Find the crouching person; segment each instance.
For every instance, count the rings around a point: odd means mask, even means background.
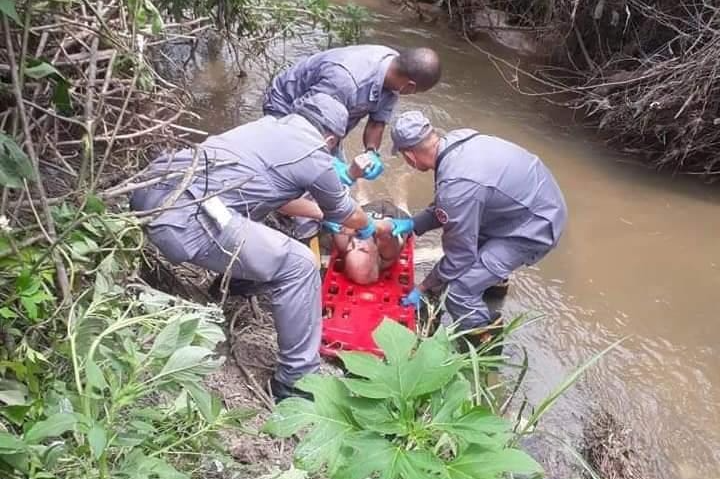
[[[395,151],[399,152],[410,167],[421,172],[433,171],[435,178],[435,199],[428,208],[415,214],[411,219],[395,219],[377,224],[378,234],[389,231],[396,235],[412,233],[419,235],[434,229],[442,229],[442,244],[444,255],[422,282],[403,299],[403,303],[418,305],[422,294],[444,288],[447,293],[445,306],[453,321],[459,322],[460,330],[476,332],[498,318],[499,314],[492,314],[483,299],[483,292],[507,279],[510,273],[523,266],[535,264],[557,246],[563,232],[567,218],[567,209],[563,195],[551,172],[536,155],[510,142],[469,129],[454,130],[441,137],[421,112],[413,111],[401,114],[393,126],[391,133]]]
[[[276,400],[303,394],[292,386],[304,375],[318,370],[321,332],[320,278],[313,254],[305,245],[260,223],[270,212],[286,207],[308,192],[315,198],[324,218],[355,230],[361,238],[373,235],[374,224],[354,202],[336,175],[330,153],[346,130],[348,113],[344,106],[324,93],[306,98],[291,114],[281,118],[266,117],[209,138],[200,145],[200,157],[190,182],[181,192],[175,204],[166,209],[147,226],[147,236],[173,264],[187,262],[220,274],[228,273],[235,279],[259,285],[272,295],[272,311],[278,338],[278,365],[271,383],[272,393]],[[175,193],[183,179],[172,179],[136,192],[131,199],[131,208],[140,211],[152,210],[162,206]],[[186,170],[194,163],[194,150],[188,149],[157,158],[148,169],[155,177]]]

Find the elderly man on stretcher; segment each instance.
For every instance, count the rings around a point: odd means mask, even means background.
[[[344,261],[344,275],[350,280],[360,285],[374,284],[380,277],[380,272],[392,266],[399,256],[408,235],[394,236],[390,234],[377,234],[366,239],[357,238],[354,230],[344,228],[337,224],[324,221],[323,227],[333,234],[333,243],[340,256]],[[392,202],[385,200],[378,200],[366,204],[361,207],[373,220],[377,221],[392,218],[410,218],[409,214],[396,206]],[[286,205],[281,211],[285,214],[322,220],[322,214],[317,206],[313,201],[301,198]]]

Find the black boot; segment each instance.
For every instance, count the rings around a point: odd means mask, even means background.
[[[486,298],[497,299],[501,299],[505,297],[508,293],[510,284],[509,279],[504,279],[499,283],[487,289],[484,294]]]
[[[298,397],[312,401],[314,397],[309,393],[288,385],[279,381],[273,376],[270,381],[270,391],[275,403],[278,403],[285,399],[292,397]]]
[[[493,311],[487,325],[477,327],[475,331],[470,331],[459,338],[458,345],[461,352],[467,352],[467,342],[471,343],[476,349],[491,341],[501,332],[502,320],[500,311]],[[497,350],[495,349],[489,353],[496,356]]]
[[[228,284],[228,297],[241,296],[248,297],[261,292],[258,283],[247,280],[232,278]],[[216,301],[220,301],[222,298],[221,286],[223,275],[218,274],[211,284],[208,290],[209,295]]]

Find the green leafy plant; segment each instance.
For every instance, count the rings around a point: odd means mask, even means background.
[[[22,188],[24,179],[31,180],[34,178],[34,170],[28,157],[12,138],[3,133],[0,133],[0,186],[4,186],[12,188]]]
[[[110,279],[98,280],[92,300],[87,303],[75,302],[67,327],[67,342],[59,345],[63,354],[55,357],[57,371],[53,379],[32,394],[19,380],[0,381],[0,403],[5,404],[1,411],[11,424],[0,432],[0,476],[11,478],[136,478],[177,479],[190,477],[182,471],[196,454],[202,456],[220,448],[218,430],[230,426],[238,426],[241,419],[248,416],[248,411],[228,411],[203,387],[202,378],[223,364],[214,352],[215,346],[225,338],[218,324],[223,314],[218,308],[199,306],[142,286],[132,295],[120,288],[107,288]],[[5,370],[17,372],[27,368],[26,364],[5,364]]]
[[[541,467],[524,451],[506,446],[514,436],[511,422],[474,403],[470,383],[462,373],[467,363],[467,357],[454,351],[447,331],[441,328],[430,338],[422,339],[393,321],[385,320],[373,335],[384,354],[384,360],[362,353],[342,353],[341,358],[348,371],[356,377],[342,378],[308,375],[296,385],[301,389],[314,395],[314,401],[291,397],[279,404],[263,430],[279,437],[288,437],[307,429],[295,451],[295,458],[300,467],[310,472],[325,470],[330,477],[340,479],[364,479],[377,474],[386,478],[444,477],[449,479],[494,478],[506,473],[532,474],[541,472]]]
[[[15,7],[15,0],[0,0],[0,14],[4,14],[13,20],[16,24],[21,25],[21,22]]]

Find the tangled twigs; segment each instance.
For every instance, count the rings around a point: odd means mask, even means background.
[[[13,86],[13,91],[17,105],[17,109],[21,124],[25,135],[27,151],[32,162],[36,177],[35,186],[39,195],[46,223],[45,228],[47,232],[48,241],[54,242],[56,238],[55,224],[48,204],[43,182],[39,181],[40,163],[31,137],[27,115],[24,107],[21,81],[19,77],[10,31],[9,23],[7,17],[3,14],[2,19],[9,59]],[[61,291],[64,304],[70,300],[70,289],[69,280],[61,257],[57,254],[53,253],[58,285]],[[19,58],[24,62],[24,54]],[[42,222],[38,222],[42,227]]]
[[[62,258],[55,247],[58,239],[67,237],[67,231],[57,231],[51,208],[66,201],[82,210],[91,196],[109,201],[133,189],[117,188],[162,150],[187,143],[184,137],[193,133],[198,139],[204,132],[178,124],[191,115],[186,108],[187,96],[183,90],[160,77],[148,60],[151,50],[145,37],[152,39],[153,49],[163,47],[174,38],[190,36],[207,25],[206,18],[169,25],[163,35],[154,36],[133,22],[121,0],[82,1],[66,2],[61,13],[52,5],[28,2],[20,13],[25,22],[17,26],[1,13],[3,34],[0,40],[0,77],[12,85],[12,96],[0,95],[0,126],[10,136],[15,137],[33,165],[37,181],[31,181],[32,190],[4,190],[3,195],[3,212],[9,209],[10,229],[18,231],[29,222],[35,222],[46,235],[40,239],[33,237],[33,243],[44,240],[52,252],[58,284],[66,300],[72,288]],[[41,70],[30,68],[39,62],[38,58],[49,59]]]
[[[585,2],[566,0],[543,2],[528,0],[455,0],[445,4],[465,37],[476,28],[473,23],[489,11],[503,18],[513,27],[533,28],[541,38],[555,39],[556,49],[548,58],[553,66],[530,72],[483,50],[511,86],[525,95],[542,97],[548,101],[584,112],[613,141],[627,151],[643,156],[653,167],[712,178],[720,177],[720,10],[711,2],[695,2],[688,0],[596,0]],[[521,86],[520,77],[530,80]]]

